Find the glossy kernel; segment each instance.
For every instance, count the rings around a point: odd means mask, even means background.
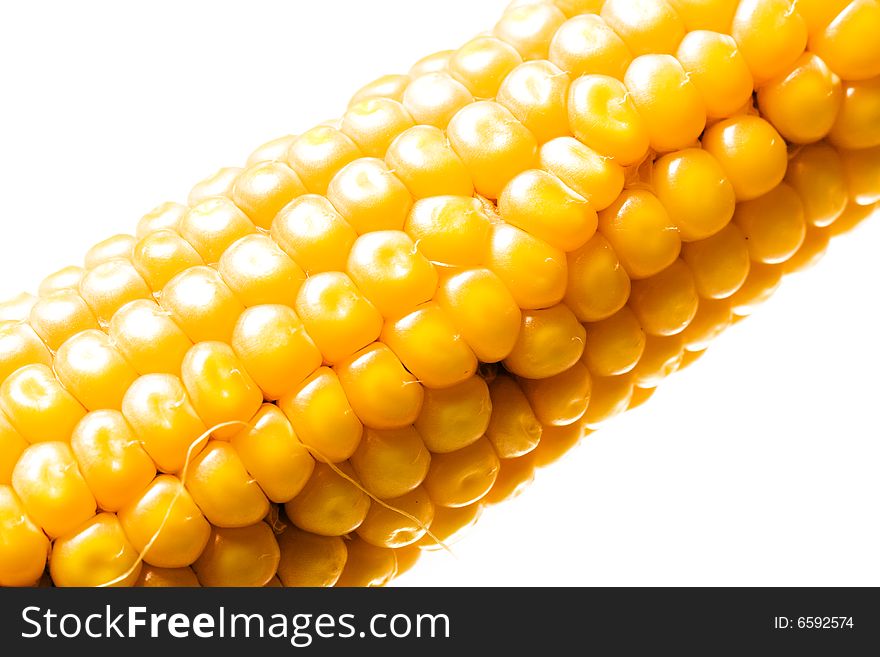
[[[636,365],[645,347],[645,333],[637,318],[630,308],[624,306],[615,314],[603,320],[589,323],[585,325],[586,334],[584,351],[582,359],[592,373],[598,376],[613,376],[627,373]]]
[[[252,165],[242,171],[237,178],[231,192],[231,199],[257,227],[269,229],[277,213],[295,197],[307,193],[306,188],[290,167],[281,162],[270,161]]]
[[[230,345],[246,370],[260,388],[264,397],[273,400],[278,399],[289,393],[322,364],[322,355],[293,309],[284,305],[259,305],[248,309],[240,316],[234,328]]]
[[[821,227],[831,225],[845,210],[848,198],[846,181],[842,160],[838,151],[827,144],[821,143],[803,147],[790,159],[784,181],[791,186],[803,202],[805,220],[811,225]],[[878,117],[880,117],[880,107],[878,107]]]
[[[166,202],[159,205],[142,217],[138,222],[135,235],[138,239],[142,239],[148,235],[156,231],[168,229],[176,231],[181,219],[187,210],[186,206],[179,203],[171,202]]]
[[[31,310],[29,318],[29,322],[34,331],[50,349],[57,350],[67,339],[84,330],[99,328],[98,322],[91,310],[78,293],[72,290],[58,292],[39,298]]]
[[[101,264],[85,273],[79,285],[79,292],[100,323],[108,323],[116,311],[126,304],[137,299],[151,298],[153,292],[131,263],[125,260],[113,260]]]
[[[3,539],[0,543],[0,586],[7,587],[33,586],[40,578],[45,568],[49,550],[49,541],[46,536],[28,515],[21,501],[9,485],[0,484],[0,535]]]
[[[880,75],[873,78],[861,81],[846,81],[843,85],[843,95],[840,109],[828,137],[829,141],[837,147],[849,149],[869,148],[880,144],[880,123],[877,119],[880,114]]]
[[[376,230],[389,230],[400,229],[412,204],[412,198],[394,164],[390,168],[382,160],[375,158],[358,158],[344,167],[331,179],[327,193],[327,198],[335,209],[342,215],[356,233],[361,234]],[[389,152],[389,158],[396,152],[393,147]]]
[[[518,66],[506,76],[499,89],[496,101],[507,108],[535,137],[540,144],[554,138],[568,134],[566,104],[570,81],[568,75],[553,64],[544,60],[528,61]]]
[[[385,430],[365,429],[361,442],[350,461],[362,484],[370,493],[381,499],[396,498],[409,492],[421,484],[427,473],[431,460],[431,456],[417,431],[411,425],[401,428]]]
[[[682,246],[682,258],[691,269],[698,294],[704,299],[719,299],[726,298],[736,292],[746,279],[750,267],[749,246],[740,228],[735,223],[731,223],[711,237],[686,244]]]
[[[215,269],[203,266],[189,268],[176,276],[166,285],[159,299],[159,303],[172,319],[194,343],[212,340],[228,342],[231,337],[234,326],[244,309],[243,305]]]
[[[414,78],[403,93],[402,103],[417,124],[433,126],[444,130],[454,114],[464,106],[474,101],[474,97],[463,84],[451,77],[449,73],[444,71],[429,72]]]
[[[340,130],[349,137],[367,157],[383,158],[390,144],[400,133],[414,125],[413,120],[400,102],[386,98],[371,98],[353,103],[342,117]]]
[[[418,487],[404,495],[386,501],[388,508],[379,504],[373,504],[363,522],[356,531],[357,535],[366,542],[374,546],[397,549],[414,543],[423,537],[431,523],[434,513],[434,506],[429,497],[422,487]]]
[[[479,199],[468,196],[435,196],[417,201],[413,206],[406,220],[404,228],[406,232],[417,244],[419,250],[431,261],[441,264],[461,266],[477,265],[482,261],[491,231],[491,221]]]
[[[126,390],[137,377],[137,373],[111,341],[109,337],[101,331],[89,330],[80,333],[66,341],[59,349],[55,357],[54,369],[61,383],[89,410],[106,409],[119,409]]]
[[[589,74],[600,74],[622,79],[632,57],[628,47],[612,28],[600,16],[592,14],[582,14],[571,18],[558,28],[551,41],[549,51],[549,60],[569,75],[573,79]]]
[[[323,536],[341,536],[355,530],[363,521],[370,507],[370,498],[359,488],[325,464],[317,463],[309,480],[301,492],[294,498],[285,504],[285,509],[290,520],[300,529]],[[351,467],[341,463],[338,467],[347,477],[353,477],[354,473]]]
[[[751,72],[734,39],[725,33],[726,27],[718,31],[696,30],[688,33],[679,45],[676,56],[691,82],[698,90],[703,100],[707,116],[713,118],[724,118],[732,115],[748,102],[753,92],[754,84]]]
[[[492,413],[485,435],[498,457],[504,459],[515,458],[532,451],[541,439],[542,427],[520,385],[511,376],[498,376],[489,387],[491,397]]]
[[[280,550],[272,529],[264,522],[258,522],[247,527],[229,528],[212,528],[211,536],[203,552],[192,566],[202,586],[251,587],[260,587],[266,585],[276,573],[280,560]]]
[[[512,351],[503,361],[506,368],[517,375],[533,379],[544,378],[558,374],[568,369],[581,357],[584,347],[585,330],[571,310],[563,303],[548,308],[524,312],[520,333]]]
[[[768,264],[775,264],[783,262],[793,255],[803,242],[806,228],[803,203],[792,187],[783,182],[774,189],[761,197],[739,204],[733,219],[745,235],[752,260]]]
[[[566,17],[558,8],[548,3],[533,3],[509,7],[495,26],[493,32],[496,36],[515,47],[523,59],[530,60],[546,59],[548,52],[548,43],[556,31],[565,21]]]
[[[522,59],[513,46],[495,37],[477,37],[464,45],[452,54],[448,64],[449,73],[467,88],[473,96],[479,99],[493,98],[497,93],[500,83],[513,68],[522,63]]]
[[[853,0],[826,26],[812,35],[809,42],[809,49],[823,60],[842,79],[855,81],[869,79],[880,75],[880,41],[876,37],[880,28],[880,5],[874,0]]]
[[[629,296],[631,288],[631,281],[609,241],[601,234],[597,234],[581,248],[568,254],[567,269],[568,279],[564,299],[566,304],[580,321],[596,321],[609,317],[623,307]]]
[[[183,331],[154,300],[143,299],[131,302],[118,311],[111,320],[108,330],[108,334],[113,344],[125,359],[139,374],[161,373],[178,374],[180,369],[185,354],[192,345],[191,341]]]
[[[651,53],[673,53],[685,34],[685,26],[681,18],[666,0],[606,0],[601,10],[601,16],[626,44],[635,56]]]
[[[730,30],[751,71],[757,86],[779,74],[791,66],[804,51],[807,44],[807,26],[802,16],[795,9],[791,0],[741,0],[737,8]]]
[[[74,428],[87,412],[73,395],[64,388],[47,365],[35,364],[22,367],[6,378],[0,387],[0,407],[15,428],[28,442],[57,441],[67,442]]]
[[[433,455],[431,466],[425,479],[424,486],[435,505],[446,507],[465,507],[479,500],[487,494],[497,478],[500,466],[500,461],[492,445],[484,436],[468,446],[449,453]]]
[[[448,453],[472,444],[486,432],[492,412],[492,406],[488,386],[481,376],[473,376],[455,385],[441,389],[425,389],[423,403],[414,425],[425,445],[433,453]]]
[[[182,237],[189,242],[207,264],[217,263],[225,250],[240,238],[255,232],[255,226],[247,216],[226,197],[211,197],[193,206],[181,220],[178,230]]]
[[[118,234],[104,240],[91,247],[86,253],[84,260],[84,266],[87,270],[93,268],[102,263],[117,259],[129,259],[136,240],[133,236],[125,234]]]
[[[175,231],[167,229],[163,229],[147,234],[134,245],[131,260],[133,265],[152,291],[159,292],[173,278],[181,272],[191,267],[203,265],[204,261],[195,249]]]
[[[433,126],[417,125],[401,133],[391,144],[385,157],[387,165],[402,182],[407,190],[416,199],[442,195],[472,196],[474,189],[469,171],[450,145],[446,135],[443,131]],[[404,217],[409,208],[410,202],[408,197],[403,212]],[[391,228],[400,228],[401,222],[396,222]]]
[[[138,554],[126,536],[120,523],[115,514],[102,512],[72,533],[59,538],[54,542],[49,565],[53,584],[58,587],[132,586],[140,574],[141,565],[138,561]]]
[[[629,304],[646,333],[652,335],[670,335],[681,332],[692,320],[697,310],[698,298],[694,277],[689,267],[679,258],[666,269],[651,277],[634,282]]]
[[[230,442],[247,470],[270,500],[276,503],[282,503],[291,499],[301,491],[310,477],[315,465],[314,459],[293,431],[292,425],[279,408],[271,404],[265,404],[251,421],[249,426],[231,438]]]
[[[309,275],[327,271],[343,271],[347,255],[357,236],[355,230],[337,211],[325,197],[309,194],[296,199],[281,211],[272,225],[271,237],[304,272]]]
[[[253,234],[240,239],[227,249],[221,257],[218,266],[218,272],[234,295],[247,307],[265,304],[285,304],[291,306],[295,303],[296,295],[306,276],[302,269],[285,254],[269,236],[262,234]]]
[[[575,192],[586,199],[595,210],[601,210],[607,207],[618,197],[624,186],[624,172],[621,166],[607,157],[600,155],[573,137],[559,137],[542,145],[539,155],[541,167],[554,175]]]
[[[344,540],[338,536],[321,536],[289,526],[278,538],[280,550],[280,560],[278,568],[278,576],[285,587],[331,587],[336,583],[344,567],[347,557],[347,548]]]
[[[325,194],[331,179],[345,165],[363,155],[357,145],[347,136],[335,128],[323,124],[307,131],[293,140],[287,153],[287,162],[310,192],[314,194]]]
[[[440,388],[453,385],[470,377],[476,371],[477,359],[446,311],[435,302],[429,302],[397,320],[387,322],[382,331],[381,340],[391,348],[406,368],[426,387]]]

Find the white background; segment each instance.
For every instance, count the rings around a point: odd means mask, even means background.
[[[671,378],[648,403],[592,436],[561,462],[543,471],[523,497],[490,510],[452,555],[431,554],[398,583],[412,585],[880,585],[878,374],[880,370],[880,217],[836,241],[819,267],[789,280],[757,315],[729,330],[694,367]],[[351,93],[377,75],[405,71],[419,56],[458,45],[495,22],[504,0],[388,1],[156,1],[148,3],[33,1],[0,5],[0,298],[35,288],[43,274],[77,261],[91,244],[113,233],[132,231],[139,216],[163,200],[184,200],[191,185],[221,165],[239,165],[253,147],[272,137],[300,131],[341,113]]]

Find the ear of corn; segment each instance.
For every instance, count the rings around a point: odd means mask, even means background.
[[[27,294],[0,305],[0,586],[32,585],[47,571],[57,585],[381,586],[413,565],[420,552],[451,544],[488,506],[518,494],[536,473],[613,416],[644,402],[663,379],[696,359],[725,328],[770,296],[785,274],[815,263],[833,236],[863,221],[880,199],[880,5],[874,0],[527,0],[512,3],[490,34],[421,60],[407,74],[383,76],[357,92],[340,121],[265,143],[240,167],[225,168],[193,187],[186,204],[166,203],[144,215],[133,235],[116,235],[88,250],[82,267],[65,267],[44,279],[35,298]]]

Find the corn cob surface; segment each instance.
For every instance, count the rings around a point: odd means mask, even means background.
[[[749,314],[787,274],[813,259],[828,238],[878,200],[877,141],[858,116],[872,111],[870,85],[879,72],[823,30],[779,2],[741,2],[727,38],[713,37],[743,59],[722,90],[741,102],[720,109],[718,90],[693,72],[713,62],[687,11],[657,0],[642,20],[633,20],[632,2],[607,2],[598,15],[567,16],[552,3],[517,3],[493,30],[448,57],[417,64],[410,76],[387,77],[359,92],[341,120],[259,148],[244,167],[224,169],[193,188],[185,205],[165,204],[141,220],[132,236],[113,237],[88,251],[82,271],[68,270],[45,280],[32,309],[25,298],[4,307],[2,388],[4,456],[2,584],[31,584],[41,576],[52,540],[49,571],[56,585],[198,581],[202,584],[263,585],[277,572],[283,584],[385,584],[398,571],[395,550],[445,543],[484,508],[516,493],[536,469],[687,363],[733,320]],[[617,47],[619,70],[589,68],[576,40],[552,36],[599,26]],[[801,75],[830,90],[828,108],[806,115]],[[875,23],[874,3],[857,2],[835,29]],[[866,101],[848,89],[867,86]]]

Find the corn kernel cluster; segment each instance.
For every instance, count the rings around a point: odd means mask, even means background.
[[[529,0],[513,2],[491,33],[423,59],[404,75],[386,75],[358,91],[340,121],[266,143],[240,168],[225,168],[193,187],[186,204],[165,203],[140,219],[135,235],[117,235],[91,248],[82,267],[66,267],[43,280],[36,297],[24,295],[0,306],[0,586],[34,585],[47,572],[55,586],[333,586],[382,585],[478,519],[481,509],[518,493],[534,474],[603,422],[646,399],[655,385],[699,355],[718,334],[769,296],[785,275],[816,262],[831,238],[868,217],[880,199],[880,6],[877,0]]]

